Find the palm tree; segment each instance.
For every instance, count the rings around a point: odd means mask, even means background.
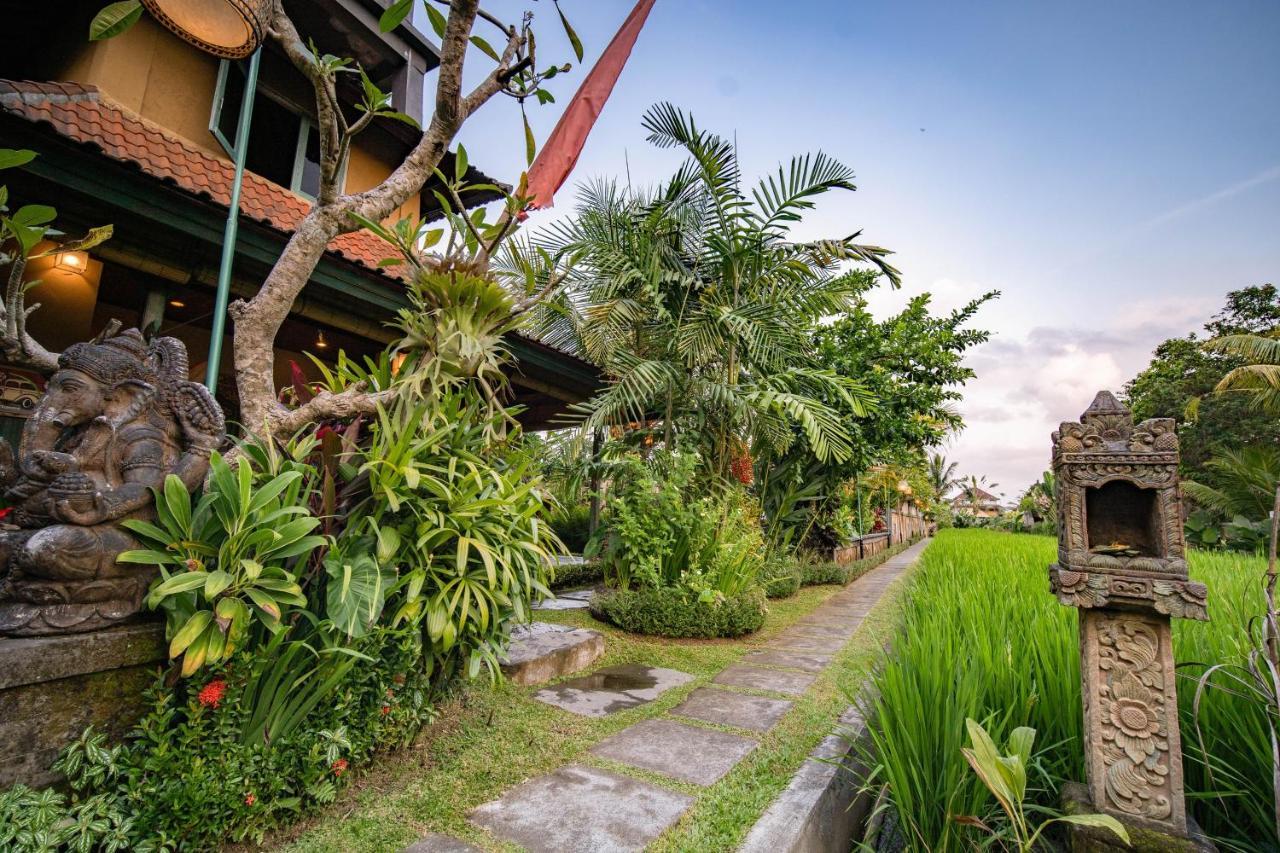
[[[820,401],[835,397],[847,400],[856,413],[874,404],[863,384],[815,366],[810,355],[810,331],[821,318],[848,310],[867,286],[863,276],[842,274],[839,267],[847,261],[871,262],[896,285],[898,272],[884,261],[885,249],[855,243],[856,236],[799,242],[788,239],[789,229],[823,192],[853,188],[851,170],[823,153],[800,156],[744,193],[734,145],[696,126],[694,119],[667,103],[648,110],[642,122],[655,146],[683,149],[690,157],[669,181],[650,191],[635,191],[602,181],[584,188],[576,216],[536,241],[514,245],[513,256],[575,259],[566,292],[541,315],[538,334],[555,343],[575,348],[614,377],[606,389],[582,408],[586,426],[659,421],[669,446],[684,436],[701,450],[709,469],[723,476],[748,444],[757,455],[785,450],[800,434],[818,459],[844,459],[852,452],[849,435],[836,411]]]
[[[1280,339],[1273,334],[1241,334],[1224,336],[1207,342],[1204,346],[1211,351],[1237,356],[1248,363],[1231,370],[1221,379],[1215,389],[1216,393],[1235,391],[1251,394],[1253,405],[1265,411],[1280,415]]]
[[[997,483],[990,482],[985,475],[970,475],[961,481],[962,490],[971,509],[981,503],[982,492],[999,487]]]
[[[1276,485],[1280,480],[1280,450],[1269,446],[1252,446],[1239,449],[1222,449],[1205,463],[1206,474],[1205,482],[1183,480],[1182,485],[1186,495],[1200,505],[1229,519],[1240,516],[1252,521],[1267,518],[1273,507],[1276,493]]]
[[[958,463],[950,461],[943,455],[939,453],[930,453],[927,472],[929,481],[938,499],[944,498],[946,494],[959,484],[959,479],[957,475]]]

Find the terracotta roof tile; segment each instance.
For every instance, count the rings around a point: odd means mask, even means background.
[[[145,173],[185,191],[225,207],[229,205],[234,171],[231,162],[214,156],[124,108],[102,95],[95,86],[71,83],[0,80],[0,109],[33,122],[48,124],[62,136],[92,146],[113,160],[137,166]],[[293,231],[309,210],[311,204],[291,192],[251,172],[246,172],[241,195],[242,212],[249,218],[287,234]],[[395,275],[376,267],[390,252],[389,247],[369,232],[355,232],[336,237],[328,250],[385,278]]]

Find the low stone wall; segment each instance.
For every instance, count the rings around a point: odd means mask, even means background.
[[[822,741],[793,777],[789,786],[755,824],[739,849],[739,853],[847,853],[860,838],[873,804],[873,796],[864,786],[870,771],[861,756],[870,737],[860,711],[851,706],[840,719],[839,730]]]
[[[832,561],[838,564],[843,565],[870,557],[886,549],[889,545],[890,536],[886,533],[877,533],[860,537],[843,546],[833,549]]]
[[[59,779],[51,767],[61,749],[91,724],[117,739],[124,736],[146,709],[142,693],[153,683],[157,666],[167,660],[163,624],[149,623],[118,626],[92,633],[44,638],[0,638],[0,748],[6,757],[0,764],[0,789],[20,782],[32,786],[48,785]]]

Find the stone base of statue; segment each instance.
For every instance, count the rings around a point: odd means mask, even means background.
[[[51,767],[61,750],[91,724],[115,740],[124,736],[148,708],[143,693],[155,680],[157,669],[165,663],[167,655],[163,623],[147,622],[64,636],[20,638],[0,638],[0,755],[0,791],[17,782],[38,787],[59,781]]]
[[[1120,816],[1115,816],[1127,829],[1131,844],[1126,846],[1114,833],[1102,828],[1067,825],[1069,850],[1073,853],[1216,853],[1217,848],[1203,833],[1191,818],[1187,818],[1186,833],[1177,834],[1151,827]],[[1090,797],[1087,786],[1077,783],[1067,783],[1062,791],[1063,811],[1067,814],[1092,814],[1101,811]]]

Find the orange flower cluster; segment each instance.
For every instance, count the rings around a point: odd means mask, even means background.
[[[227,687],[225,680],[221,678],[215,678],[207,683],[197,694],[197,701],[201,706],[215,709],[219,707],[220,702],[226,693]]]
[[[731,475],[744,485],[750,485],[754,482],[753,462],[749,453],[744,450],[733,458],[730,464]]]

